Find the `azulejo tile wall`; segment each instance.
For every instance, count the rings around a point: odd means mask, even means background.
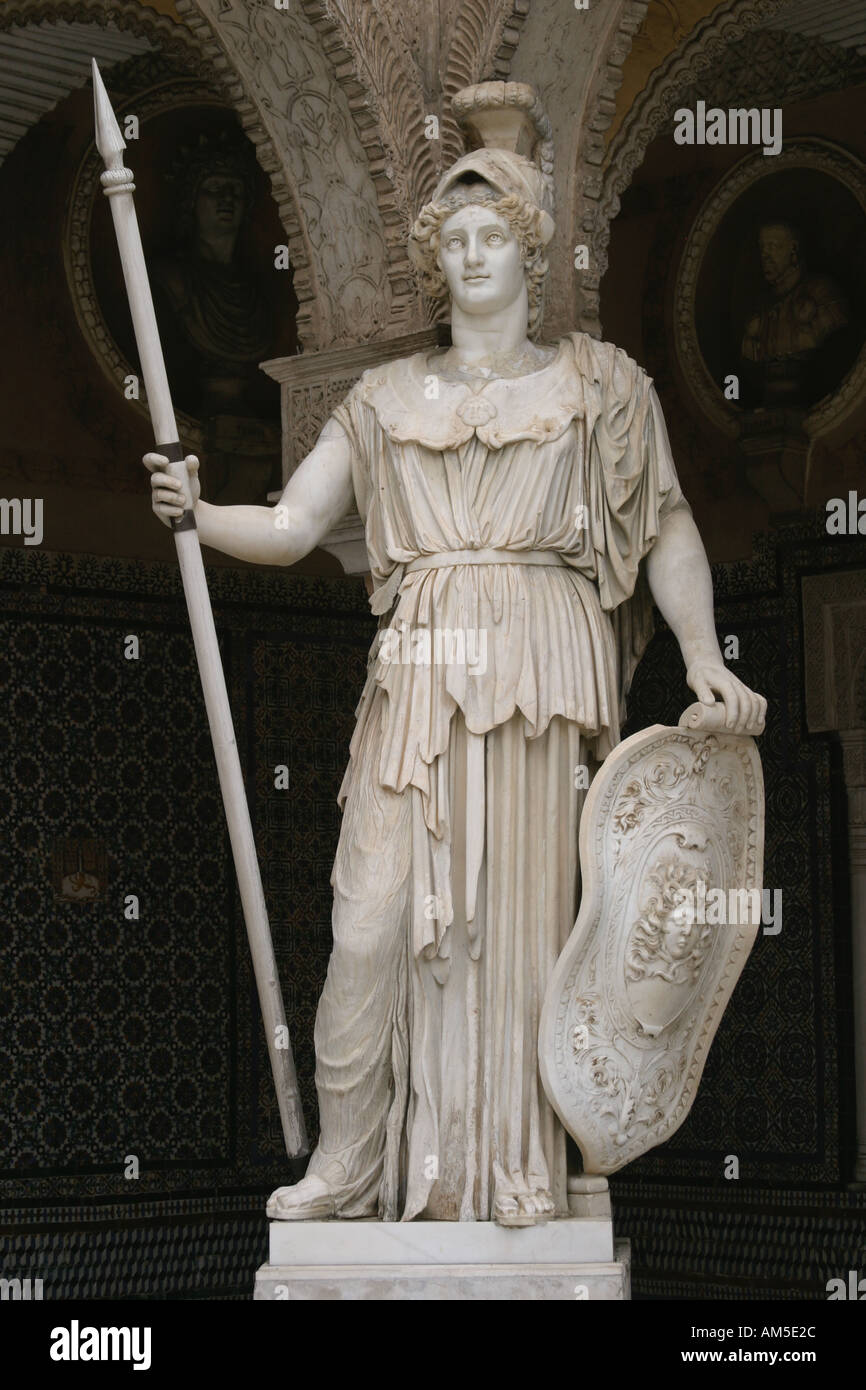
[[[730,1187],[723,1174],[727,1155],[739,1158],[739,1182],[833,1185],[847,1180],[853,1153],[853,1051],[850,1033],[850,919],[847,901],[845,798],[833,736],[810,737],[806,729],[802,661],[802,575],[862,566],[866,550],[863,539],[827,537],[820,517],[760,539],[753,560],[715,569],[717,632],[738,637],[740,657],[730,665],[746,684],[768,696],[767,730],[759,742],[766,791],[765,887],[781,891],[782,925],[777,935],[760,933],[710,1051],[699,1093],[689,1117],[669,1142],[628,1168],[628,1177],[701,1178]],[[673,723],[694,697],[686,686],[673,635],[659,630],[636,676],[629,707],[629,733],[650,722]]]
[[[7,549],[0,556],[0,635],[2,872],[7,906],[2,976],[3,1071],[10,1103],[0,1122],[0,1191],[6,1201],[86,1200],[265,1187],[287,1179],[284,1154],[198,676],[177,575],[171,568]],[[328,875],[339,829],[336,803],[373,626],[361,583],[220,569],[209,577],[271,911],[272,926],[310,1124],[316,1130],[311,1041],[313,1017],[330,950]],[[51,878],[55,844],[85,840],[104,847],[107,871],[94,900],[62,901]],[[289,767],[289,789],[275,789],[275,764]],[[130,634],[139,638],[138,659],[125,657]],[[138,898],[138,918],[128,916],[130,894]]]
[[[242,1296],[263,1253],[258,1224],[263,1194],[287,1177],[258,1008],[179,580],[174,568],[8,548],[0,551],[0,868],[7,891],[0,977],[0,1051],[9,1104],[0,1115],[0,1192],[14,1273],[48,1275],[65,1296]],[[783,931],[759,940],[712,1049],[695,1110],[670,1142],[613,1180],[621,1195],[620,1234],[634,1236],[636,1289],[659,1297],[749,1287],[748,1251],[737,1241],[715,1249],[715,1211],[766,1210],[765,1227],[782,1251],[789,1190],[823,1253],[809,1280],[849,1257],[850,1233],[832,1222],[851,1149],[850,933],[838,856],[845,815],[833,739],[807,737],[802,702],[800,579],[804,573],[864,565],[865,542],[828,538],[818,521],[760,540],[752,562],[716,569],[718,631],[740,636],[739,674],[771,699],[767,733],[761,745],[767,792],[766,884],[783,890]],[[315,1138],[312,1026],[330,949],[330,871],[340,823],[336,801],[373,628],[361,583],[219,568],[209,575],[308,1123]],[[690,699],[673,639],[662,627],[635,678],[629,729],[675,720]],[[93,840],[105,849],[105,881],[93,902],[58,901],[52,874],[56,843]],[[761,1275],[763,1291],[792,1297],[781,1256]],[[701,1269],[691,1284],[683,1262],[700,1228]],[[729,1154],[740,1158],[741,1187],[722,1175]],[[124,658],[124,638],[139,636],[139,660]],[[123,916],[129,894],[139,898],[138,920]],[[275,767],[288,768],[288,790],[275,787]],[[139,1160],[138,1179],[123,1176],[129,1154]]]

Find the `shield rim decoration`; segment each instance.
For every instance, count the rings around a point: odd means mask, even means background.
[[[761,919],[721,927],[722,936],[704,934],[705,958],[696,950],[688,957],[695,984],[665,987],[664,980],[676,980],[678,967],[657,970],[648,990],[656,1005],[666,1000],[670,1019],[648,1026],[641,1018],[623,968],[626,947],[636,932],[635,908],[647,899],[658,903],[658,870],[639,881],[647,886],[635,889],[635,872],[665,841],[683,844],[684,875],[701,873],[684,862],[704,850],[738,880],[718,885],[727,891],[763,891],[764,799],[762,767],[753,736],[728,732],[716,717],[711,727],[698,727],[701,706],[691,706],[677,727],[656,724],[621,742],[601,765],[588,791],[578,832],[583,891],[577,921],[549,980],[539,1025],[539,1063],[544,1089],[560,1120],[579,1146],[586,1174],[611,1174],[670,1137],[685,1120],[694,1101],[711,1044],[758,933]],[[661,758],[643,784],[635,776],[650,766],[655,753]],[[737,766],[742,783],[731,789],[731,773]],[[615,911],[625,909],[632,918],[616,921]],[[702,825],[714,829],[701,846]],[[719,827],[712,826],[715,796]],[[730,789],[727,807],[720,805]]]

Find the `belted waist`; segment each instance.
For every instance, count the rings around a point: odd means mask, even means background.
[[[564,566],[566,562],[558,552],[551,550],[518,551],[505,548],[483,548],[448,551],[420,556],[405,565],[404,574],[436,568],[466,564],[484,564],[499,563],[537,565]]]
[[[505,564],[558,566],[565,566],[566,562],[558,552],[551,550],[518,551],[505,548],[483,548],[446,551],[420,556],[410,562],[397,565],[388,578],[369,598],[371,610],[376,616],[386,613],[392,607],[406,574],[456,565]]]

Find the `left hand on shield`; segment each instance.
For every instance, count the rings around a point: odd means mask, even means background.
[[[725,707],[725,727],[732,732],[742,733],[748,730],[758,732],[763,730],[767,704],[766,699],[746,686],[720,661],[705,660],[696,662],[687,669],[686,682],[702,703],[708,705],[714,704],[716,695]]]

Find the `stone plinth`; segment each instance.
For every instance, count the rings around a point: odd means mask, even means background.
[[[254,1297],[258,1300],[519,1300],[616,1301],[630,1298],[628,1242],[613,1242],[611,1220],[573,1216],[529,1228],[505,1229],[492,1222],[425,1222],[391,1223],[374,1221],[272,1222],[270,1228],[270,1260],[257,1273]]]

